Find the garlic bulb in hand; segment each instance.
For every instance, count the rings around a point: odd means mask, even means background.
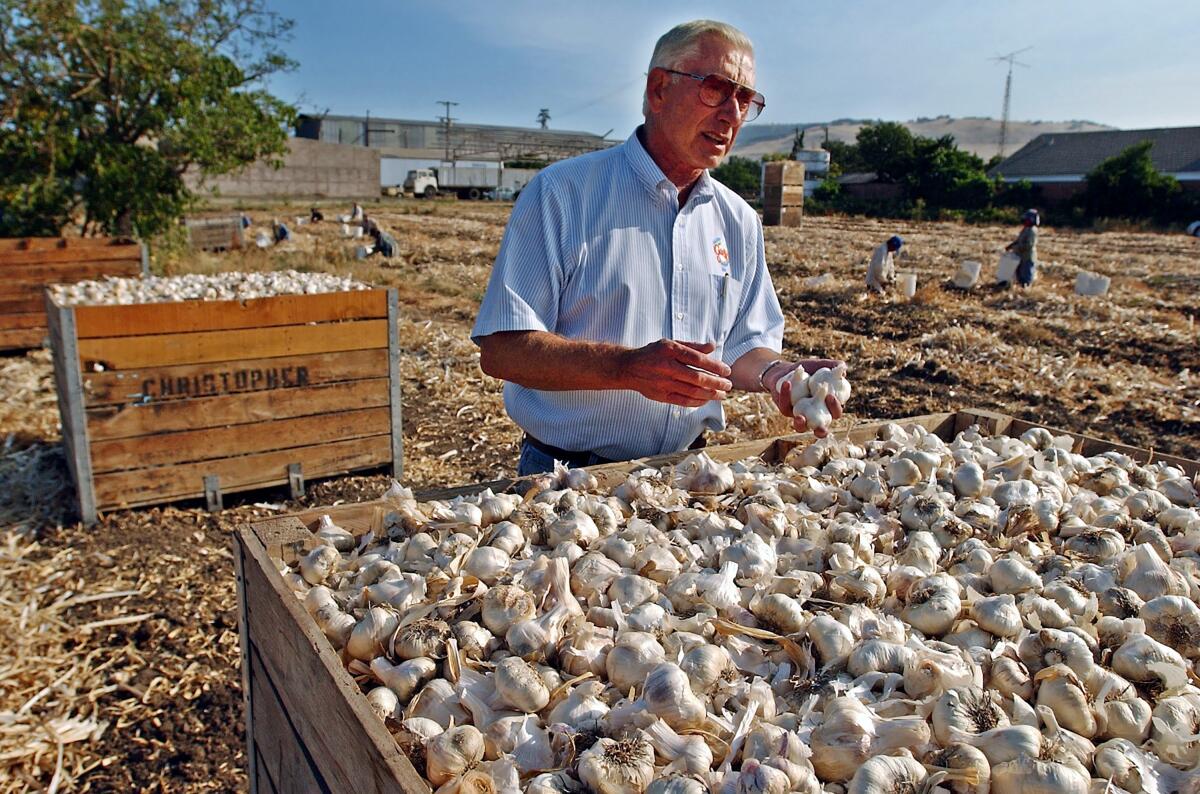
[[[826,431],[832,424],[833,420],[832,414],[826,404],[826,398],[829,394],[829,384],[821,383],[812,388],[811,396],[797,398],[793,396],[793,414],[798,417],[804,417],[809,430],[816,432]]]

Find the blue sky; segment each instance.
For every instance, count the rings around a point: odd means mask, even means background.
[[[271,78],[270,89],[304,111],[432,120],[442,114],[438,99],[460,102],[451,113],[462,122],[534,126],[539,108],[549,107],[552,128],[582,130],[624,138],[640,120],[640,97],[649,56],[656,38],[677,22],[703,17],[725,20],[741,28],[755,42],[759,88],[768,99],[762,121],[785,123],[825,121],[843,117],[903,120],[939,115],[1000,117],[1006,68],[989,57],[1032,46],[1018,57],[1031,68],[1015,68],[1011,117],[1020,120],[1089,120],[1125,128],[1200,125],[1200,3],[1195,0],[1007,0],[941,0],[810,2],[636,2],[621,0],[538,2],[531,0],[416,2],[373,0],[343,4],[320,0],[274,0],[274,8],[297,23],[286,52],[301,64],[295,72]]]

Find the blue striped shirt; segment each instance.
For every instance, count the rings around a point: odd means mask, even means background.
[[[473,340],[503,331],[548,331],[569,339],[608,342],[638,348],[662,338],[718,345],[712,356],[731,364],[754,348],[781,349],[784,320],[765,262],[762,228],[757,214],[738,196],[704,172],[681,209],[678,191],[648,154],[634,132],[623,145],[559,162],[543,170],[523,189],[510,218],[472,334]],[[724,429],[724,413],[718,400],[693,409],[653,401],[632,390],[541,391],[508,382],[504,387],[505,407],[513,420],[537,439],[562,449],[594,452],[613,460],[682,451],[703,429]]]

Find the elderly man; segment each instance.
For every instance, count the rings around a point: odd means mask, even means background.
[[[765,263],[761,221],[739,196],[712,179],[708,171],[729,154],[742,124],[757,117],[766,103],[755,87],[753,47],[743,33],[724,23],[701,20],[678,25],[658,40],[649,65],[643,107],[645,122],[622,145],[557,163],[543,170],[523,189],[513,211],[471,338],[480,346],[482,370],[505,381],[505,408],[526,433],[518,468],[521,475],[549,470],[557,459],[575,467],[702,447],[705,431],[725,427],[721,402],[731,390],[770,391],[783,414],[792,416],[788,374],[799,365],[810,371],[836,362],[816,359],[790,363],[779,358],[784,320]],[[831,396],[829,408],[836,418],[842,409]],[[795,429],[806,430],[805,419],[796,417]]]

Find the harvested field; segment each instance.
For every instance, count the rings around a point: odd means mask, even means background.
[[[310,506],[374,498],[388,485],[384,475],[316,482],[301,501],[286,501],[283,491],[226,498],[231,508],[213,517],[194,504],[109,514],[93,529],[74,525],[59,442],[49,355],[38,351],[0,361],[0,624],[15,643],[0,665],[0,792],[57,787],[58,791],[229,791],[245,787],[234,577],[227,532],[240,521]],[[948,279],[963,258],[983,261],[986,277],[1015,228],[888,222],[840,218],[808,218],[800,229],[767,229],[767,255],[788,320],[787,353],[844,358],[856,390],[842,424],[976,406],[1185,457],[1200,458],[1200,333],[1194,323],[1200,296],[1200,244],[1184,235],[1042,230],[1039,281],[1028,291],[1005,291],[987,283],[969,294],[951,289]],[[292,269],[327,271],[400,290],[406,481],[416,489],[491,479],[513,473],[519,434],[503,412],[500,383],[482,375],[469,333],[508,214],[509,204],[397,201],[366,208],[400,243],[399,258],[355,260],[357,241],[343,238],[338,222],[293,227],[294,241],[277,248],[216,254],[195,253],[155,264],[167,273]],[[898,268],[918,273],[918,294],[907,303],[865,296],[862,277],[872,247],[894,232],[907,240]],[[731,427],[715,440],[722,443],[788,432],[763,396],[742,394],[727,403]],[[1080,268],[1112,277],[1108,298],[1078,298],[1071,289]],[[308,213],[299,206],[254,208],[247,239],[272,218]]]

